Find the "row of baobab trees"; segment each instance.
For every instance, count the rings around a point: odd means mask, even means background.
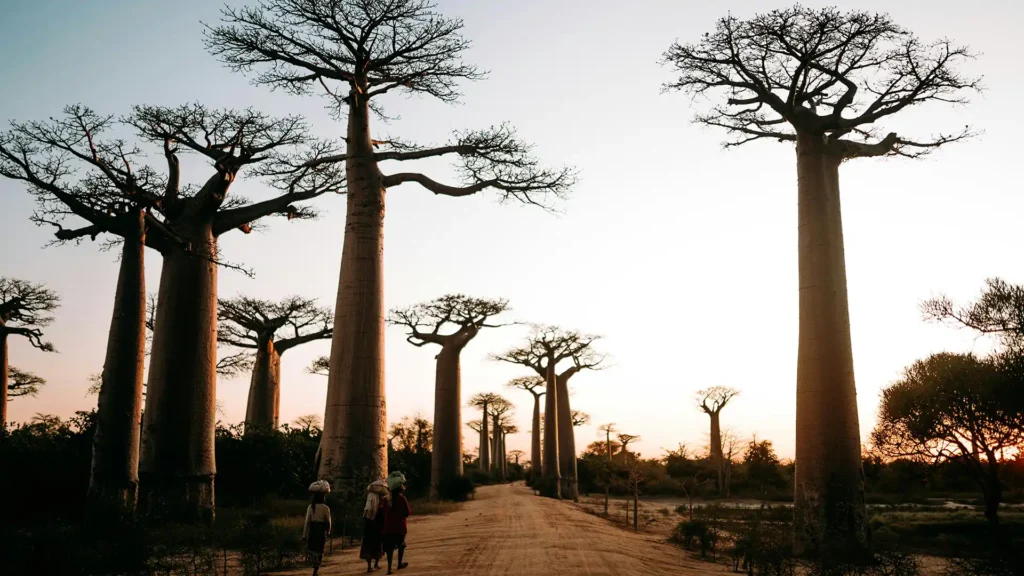
[[[0,174],[24,181],[40,201],[36,222],[57,225],[60,241],[105,234],[121,239],[121,266],[100,396],[102,435],[128,438],[138,430],[145,305],[143,262],[146,246],[159,252],[163,262],[153,339],[139,468],[152,488],[184,510],[212,513],[214,400],[216,360],[216,284],[220,235],[248,230],[264,217],[310,218],[310,201],[329,192],[347,193],[346,221],[328,375],[328,395],[318,474],[349,485],[386,472],[382,273],[385,194],[390,189],[413,182],[435,194],[460,197],[494,189],[502,199],[543,206],[566,195],[576,181],[572,168],[543,168],[509,126],[456,133],[446,145],[428,146],[372,137],[374,121],[384,116],[383,100],[392,93],[417,94],[455,103],[461,82],[481,79],[485,74],[462,58],[470,43],[461,35],[462,20],[442,16],[428,0],[263,0],[254,5],[223,9],[221,22],[206,26],[206,48],[230,69],[245,74],[257,84],[301,95],[319,93],[346,127],[342,144],[311,139],[301,118],[270,118],[254,110],[211,110],[198,104],[175,107],[137,106],[123,117],[103,116],[81,106],[70,107],[64,119],[14,124],[0,139]],[[797,164],[799,303],[796,440],[795,543],[799,552],[835,541],[864,546],[868,536],[861,464],[839,188],[839,165],[856,158],[895,156],[916,158],[974,134],[970,127],[921,139],[881,131],[880,122],[926,103],[963,104],[982,83],[956,69],[974,55],[947,39],[927,43],[883,14],[797,6],[741,19],[728,14],[695,42],[672,43],[661,60],[676,75],[663,90],[684,92],[713,104],[696,115],[696,122],[728,132],[727,148],[761,140],[781,142],[795,149]],[[459,185],[444,184],[423,173],[386,169],[394,163],[449,155],[458,157]],[[261,202],[244,202],[228,190],[243,175],[262,177],[282,193]],[[192,188],[180,182],[179,154],[196,153],[209,161],[208,180]],[[133,503],[137,482],[130,461],[122,461],[104,490]],[[552,434],[543,460],[550,492],[557,452]],[[165,157],[163,170],[149,165],[140,147],[153,147]],[[549,429],[558,406],[551,390],[544,398]],[[544,376],[550,387],[556,356],[545,349]],[[60,223],[71,215],[85,220],[84,226],[65,230]],[[135,134],[132,142],[109,136],[112,128]],[[459,423],[441,423],[450,438]]]

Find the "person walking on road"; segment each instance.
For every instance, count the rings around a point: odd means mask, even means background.
[[[397,569],[401,570],[409,565],[403,561],[406,545],[405,541],[408,529],[407,520],[411,513],[408,501],[404,495],[405,485],[401,484],[392,491],[390,500],[388,504],[384,523],[382,543],[387,557],[388,569],[388,574],[392,574],[393,553],[397,550],[398,554],[398,560]]]

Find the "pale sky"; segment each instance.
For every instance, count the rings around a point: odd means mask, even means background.
[[[397,97],[385,103],[402,118],[373,133],[432,143],[445,140],[450,131],[510,121],[545,163],[576,165],[582,178],[559,217],[515,205],[499,205],[490,193],[464,199],[436,197],[411,183],[389,191],[385,230],[385,303],[391,309],[453,292],[510,299],[514,318],[604,334],[598,349],[611,355],[612,368],[574,377],[572,407],[592,414],[593,424],[577,430],[578,449],[597,438],[596,425],[610,421],[643,438],[635,448],[650,458],[679,443],[705,446],[707,421],[691,401],[694,390],[719,383],[743,390],[723,414],[723,424],[740,435],[772,439],[783,457],[793,455],[797,326],[796,181],[793,147],[767,141],[725,152],[723,133],[691,124],[694,103],[684,94],[660,94],[671,73],[657,62],[671,42],[696,40],[729,10],[741,18],[787,3],[575,0],[439,0],[442,13],[465,19],[465,35],[474,42],[465,59],[491,71],[489,79],[465,86],[463,104],[450,106],[425,99]],[[879,390],[916,359],[941,350],[985,350],[989,344],[965,332],[922,322],[917,303],[942,291],[958,299],[974,298],[989,275],[1024,283],[1020,218],[1024,210],[1019,174],[1020,98],[1024,91],[1018,43],[1024,9],[1014,0],[972,2],[874,0],[839,5],[885,12],[926,40],[948,36],[982,54],[966,71],[984,75],[986,91],[965,108],[926,107],[882,127],[921,137],[971,124],[985,133],[972,141],[949,146],[926,160],[866,159],[843,165],[841,179],[852,328],[862,439],[873,425]],[[219,3],[197,0],[179,2],[92,0],[5,0],[0,34],[0,121],[45,119],[78,101],[103,113],[124,114],[132,104],[174,105],[198,100],[212,107],[255,107],[273,115],[303,114],[321,137],[338,138],[345,127],[328,116],[320,98],[271,93],[224,68],[202,48],[200,21],[215,22]],[[48,284],[64,302],[47,334],[61,353],[46,355],[11,337],[10,362],[49,380],[38,397],[12,401],[9,419],[22,422],[38,412],[64,415],[96,405],[85,393],[89,375],[101,371],[117,271],[116,255],[89,244],[42,249],[54,230],[29,223],[33,202],[19,183],[0,180],[0,274]],[[325,213],[318,222],[274,223],[265,233],[222,237],[224,258],[253,267],[256,279],[222,269],[220,296],[246,295],[275,299],[294,293],[334,305],[344,225],[344,199],[333,195],[317,203]],[[409,346],[399,328],[388,328],[386,355],[388,415],[391,421],[418,412],[432,418],[435,349]],[[532,398],[503,384],[524,371],[486,360],[487,355],[523,341],[525,326],[484,331],[463,353],[463,396],[497,390],[516,403],[521,432],[508,446],[527,450]],[[304,373],[311,359],[330,350],[325,340],[293,350],[283,357],[282,422],[309,413],[323,414],[327,378]],[[244,419],[248,376],[217,383],[226,423]],[[158,288],[160,255],[147,252],[149,291]],[[239,181],[233,194],[267,194],[258,182]],[[422,166],[438,178],[452,175],[443,160]],[[189,173],[196,180],[210,171],[193,158]],[[475,447],[475,435],[466,429],[466,449]]]

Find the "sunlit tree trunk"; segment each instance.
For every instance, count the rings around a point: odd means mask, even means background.
[[[214,478],[215,474],[214,441],[216,414],[216,344],[217,289],[216,243],[210,218],[176,222],[175,231],[189,239],[194,254],[173,246],[164,256],[158,298],[143,422],[140,474],[142,493],[147,509],[183,519],[212,521],[214,512]]]
[[[534,403],[532,419],[531,444],[531,484],[535,482],[542,477],[543,466],[541,452],[541,434],[540,430],[541,426],[540,395],[534,395]]]
[[[490,437],[488,432],[489,428],[486,403],[483,407],[483,416],[481,420],[481,425],[480,446],[479,450],[480,454],[478,466],[481,472],[486,473],[490,471]]]
[[[799,339],[797,377],[795,500],[795,549],[801,553],[813,551],[826,543],[858,548],[867,545],[868,534],[850,328],[838,177],[840,158],[826,153],[822,136],[799,134],[797,142],[799,277]]]
[[[562,497],[559,464],[558,424],[558,404],[557,381],[553,360],[549,356],[546,370],[545,421],[543,440],[543,463],[541,495],[560,499]]]
[[[347,151],[347,211],[331,353],[323,437],[321,446],[322,460],[319,476],[349,486],[362,487],[371,480],[387,475],[385,382],[384,371],[383,241],[385,205],[385,192],[370,142],[368,101],[365,97],[366,80],[358,80],[363,93],[353,95],[348,118]]]
[[[563,497],[578,501],[578,488],[576,472],[577,467],[575,442],[568,388],[568,381],[574,372],[571,370],[556,377],[558,419],[558,426],[559,464],[561,476],[561,489]]]
[[[130,514],[134,512],[138,496],[143,377],[145,345],[146,294],[144,268],[145,246],[145,218],[143,210],[137,210],[136,233],[124,238],[99,394],[96,425],[93,438],[89,488],[90,516],[107,513]]]
[[[281,379],[281,360],[271,334],[265,337],[261,337],[262,341],[257,349],[249,391],[245,422],[245,432],[261,430],[276,430],[279,426],[280,393]]]
[[[501,453],[501,437],[502,439],[500,419],[499,415],[496,414],[492,416],[491,445],[491,469],[495,474],[498,480],[502,480]]]
[[[709,414],[710,422],[710,456],[717,475],[716,480],[716,489],[721,494],[724,490],[724,463],[721,434],[720,421],[720,413],[716,411]]]
[[[453,344],[443,346],[437,357],[435,381],[434,432],[432,450],[430,495],[432,499],[438,500],[444,487],[458,477],[463,476],[461,410],[461,388],[460,347]]]

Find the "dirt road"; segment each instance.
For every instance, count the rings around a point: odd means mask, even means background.
[[[410,567],[396,574],[410,576],[432,574],[485,576],[570,575],[574,576],[671,575],[701,576],[725,573],[725,566],[697,562],[686,558],[681,550],[663,542],[659,537],[629,532],[602,519],[585,513],[569,502],[559,502],[535,496],[526,488],[505,486],[479,488],[476,499],[457,511],[441,516],[413,517],[410,521],[407,556]],[[328,559],[321,571],[325,575],[365,575],[365,565],[358,560],[356,551],[347,551]]]

